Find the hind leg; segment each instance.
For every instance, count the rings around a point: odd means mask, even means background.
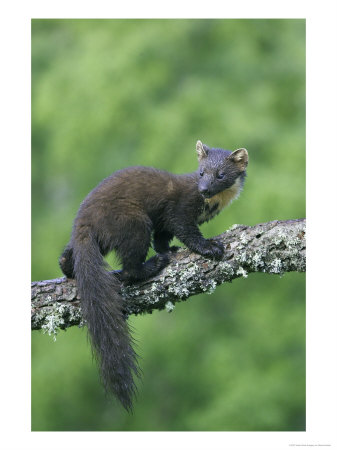
[[[170,242],[173,238],[173,234],[170,233],[165,231],[159,231],[155,230],[154,233],[153,238],[153,242],[154,248],[157,253],[161,253],[168,252],[170,248],[169,244]]]
[[[155,230],[154,232],[153,239],[153,244],[154,248],[157,253],[165,253],[171,251],[171,252],[175,252],[180,248],[177,246],[171,246],[170,248],[170,242],[173,238],[174,237],[172,233],[163,230],[159,231]]]
[[[68,245],[64,250],[62,254],[59,259],[59,264],[61,268],[62,271],[67,278],[74,278],[74,266],[73,255],[73,251],[72,246],[71,248],[69,244]]]
[[[119,275],[120,280],[126,282],[131,282],[145,280],[155,275],[167,265],[169,261],[168,255],[164,254],[157,254],[145,262],[150,244],[151,236],[151,227],[142,225],[140,226],[134,226],[131,235],[117,246],[116,250],[122,262],[123,269]]]

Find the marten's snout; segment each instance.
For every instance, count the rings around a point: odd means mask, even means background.
[[[198,184],[198,190],[200,194],[206,198],[208,198],[212,196],[212,186],[214,182],[212,177],[205,173],[203,173],[203,175]]]
[[[206,182],[203,179],[203,182],[199,182],[198,189],[199,193],[204,197],[206,198],[210,198],[213,194],[212,193],[212,183]]]
[[[204,197],[208,197],[210,194],[210,190],[206,187],[199,187],[199,190],[200,194],[204,196]]]

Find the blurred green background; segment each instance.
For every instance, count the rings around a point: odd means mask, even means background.
[[[250,157],[246,184],[240,198],[211,222],[201,227],[206,238],[220,233],[235,223],[253,224],[273,220],[305,217],[305,20],[32,20],[32,280],[61,277],[57,258],[70,237],[72,222],[82,199],[99,181],[114,171],[130,165],[148,165],[178,173],[193,171],[197,166],[195,143],[198,138],[210,146],[231,149],[247,147]],[[84,329],[73,328],[59,334],[56,341],[40,332],[32,332],[32,430],[73,430],[209,430],[256,431],[305,430],[305,274],[291,273],[282,277],[256,273],[217,288],[214,294],[197,296],[177,305],[173,313],[162,312],[130,318],[137,340],[143,374],[133,415],[128,415],[116,401],[106,402]]]

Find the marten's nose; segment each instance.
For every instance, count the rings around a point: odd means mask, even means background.
[[[208,188],[206,187],[200,187],[199,190],[200,194],[202,194],[204,196],[208,196],[210,192]]]

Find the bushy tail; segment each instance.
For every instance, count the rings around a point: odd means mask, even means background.
[[[120,294],[120,282],[114,275],[106,271],[104,267],[104,261],[97,244],[93,238],[88,235],[78,243],[74,242],[73,252],[75,276],[81,299],[81,304],[83,316],[86,321],[94,355],[98,361],[102,381],[108,393],[112,392],[128,411],[132,410],[132,398],[136,391],[133,375],[139,376],[139,370],[137,365],[136,354],[131,345],[131,339],[127,323],[122,312],[122,298]]]

